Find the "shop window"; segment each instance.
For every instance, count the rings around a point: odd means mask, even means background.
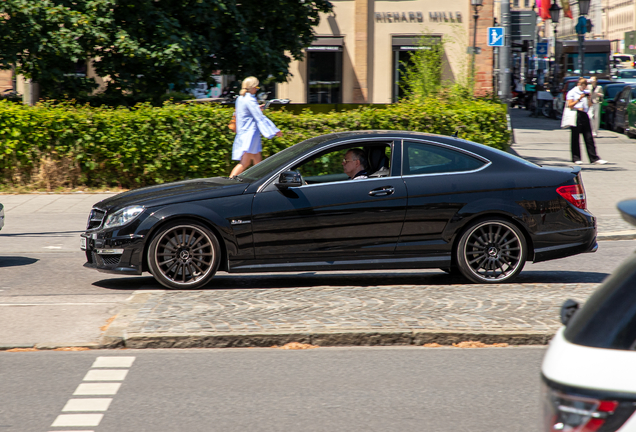
[[[416,51],[423,50],[433,50],[439,47],[440,39],[438,36],[427,36],[425,44],[420,36],[393,36],[393,88],[392,101],[396,102],[406,96],[406,92],[404,88],[404,84],[405,73],[408,68],[413,65],[413,55]],[[436,51],[441,54],[440,50]]]
[[[334,50],[327,51],[308,50],[307,56],[308,60],[308,103],[328,104],[341,103],[342,99],[342,50]]]

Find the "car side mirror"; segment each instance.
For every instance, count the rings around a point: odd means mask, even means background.
[[[275,185],[280,189],[286,189],[290,187],[298,187],[302,186],[302,179],[301,175],[299,171],[285,171],[280,174],[278,181]]]
[[[579,303],[571,299],[567,299],[561,307],[560,316],[562,324],[566,326],[574,315],[579,309]]]

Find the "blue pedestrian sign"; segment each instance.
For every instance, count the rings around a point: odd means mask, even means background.
[[[504,47],[504,27],[488,27],[488,46],[497,47]]]
[[[548,43],[537,43],[536,48],[536,55],[540,57],[544,57],[548,55]]]

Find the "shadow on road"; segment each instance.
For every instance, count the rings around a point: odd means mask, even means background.
[[[306,272],[300,274],[268,275],[237,275],[219,274],[204,288],[209,290],[218,289],[250,289],[273,288],[292,288],[328,286],[332,287],[349,286],[357,287],[421,285],[441,286],[457,284],[469,284],[466,279],[460,276],[449,275],[445,273],[391,273],[385,274],[351,273],[343,274]],[[524,271],[513,283],[518,284],[593,283],[600,283],[609,275],[608,273],[565,271]],[[150,277],[106,279],[92,283],[95,286],[112,290],[140,290],[167,289]]]
[[[4,233],[0,234],[0,237],[34,237],[51,235],[68,234],[73,234],[82,233],[85,231],[59,231],[55,232],[47,232],[25,233]]]
[[[40,260],[32,258],[26,257],[0,256],[0,268],[7,267],[13,267],[30,265],[35,263]]]

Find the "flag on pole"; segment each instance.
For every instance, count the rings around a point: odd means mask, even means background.
[[[550,5],[550,0],[540,0],[539,13],[540,16],[544,21],[551,18],[550,12],[549,10],[551,3]]]
[[[564,15],[571,19],[573,19],[573,16],[572,11],[570,5],[570,0],[561,0],[563,11]]]

